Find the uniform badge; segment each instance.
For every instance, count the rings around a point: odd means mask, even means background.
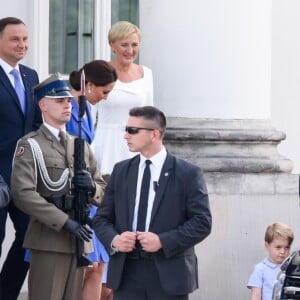
[[[25,150],[25,148],[21,146],[21,147],[18,148],[16,156],[17,155],[18,156],[22,156],[24,154]]]

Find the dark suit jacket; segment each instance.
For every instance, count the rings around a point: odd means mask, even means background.
[[[170,294],[187,294],[198,288],[198,269],[194,246],[209,235],[211,228],[211,217],[206,186],[201,169],[183,160],[177,158],[168,153],[159,180],[151,216],[149,231],[159,234],[163,249],[154,254],[154,259],[164,290]],[[104,200],[94,219],[94,228],[98,237],[103,243],[110,252],[112,239],[117,235],[125,231],[131,231],[134,212],[138,168],[140,159],[139,155],[116,164],[105,192]],[[127,253],[117,253],[112,255],[109,264],[107,286],[118,290]]]
[[[14,153],[17,141],[28,132],[38,129],[42,122],[40,110],[37,103],[33,98],[32,87],[39,83],[37,72],[25,66],[20,64],[19,67],[26,93],[27,108],[26,117],[23,113],[16,93],[10,81],[0,65],[0,147],[0,167],[1,173],[8,184],[10,183],[11,167]]]

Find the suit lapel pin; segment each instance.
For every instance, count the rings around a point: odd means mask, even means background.
[[[170,174],[167,172],[163,175],[166,177]]]

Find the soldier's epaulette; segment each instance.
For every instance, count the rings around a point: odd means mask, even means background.
[[[25,151],[24,143],[25,144],[27,143],[24,141],[29,141],[27,140],[37,135],[38,134],[34,131],[33,131],[29,133],[25,135],[25,136],[18,140],[17,145],[17,147],[15,155],[16,157],[20,157],[24,155]]]
[[[33,131],[29,133],[24,136],[24,139],[26,139],[34,137],[38,135],[39,134],[35,131]]]

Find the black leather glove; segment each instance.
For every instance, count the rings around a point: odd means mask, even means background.
[[[82,225],[76,221],[70,218],[69,218],[64,225],[63,228],[71,233],[81,240],[89,242],[91,240],[92,236],[92,231],[83,225]]]
[[[76,173],[74,177],[73,178],[73,184],[78,188],[89,192],[91,195],[92,196],[94,195],[96,190],[96,186],[93,179],[91,175],[88,171],[84,170],[81,171]]]

